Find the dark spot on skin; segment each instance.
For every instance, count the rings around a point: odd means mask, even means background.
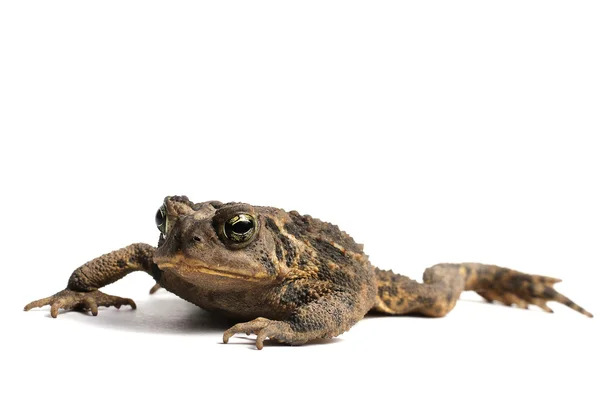
[[[291,268],[293,264],[296,256],[296,249],[295,247],[287,237],[283,235],[279,235],[279,239],[281,242],[286,254],[285,253],[286,265]]]
[[[446,300],[448,304],[451,304],[454,296],[453,297],[453,292],[448,292],[447,297],[446,295]]]
[[[311,221],[315,221],[309,216],[304,216],[300,215],[297,211],[292,211],[288,214],[292,221],[291,223],[287,223],[284,225],[285,229],[299,239],[306,235],[310,231]]]
[[[298,226],[298,225],[291,223],[285,223],[284,225],[284,229],[298,239],[302,239],[304,235],[300,230]]]
[[[494,276],[494,280],[497,281],[502,281],[506,274],[506,270],[504,269],[499,269],[495,272]],[[470,268],[467,268],[467,271],[470,271]]]
[[[320,280],[327,281],[331,281],[332,279],[332,274],[329,266],[325,263],[321,263],[318,269],[317,274],[317,275]]]
[[[426,308],[432,308],[434,304],[434,300],[431,298],[421,296],[417,296],[416,300],[416,304]]]
[[[319,239],[312,240],[312,243],[314,248],[318,251],[321,258],[331,260],[339,264],[343,264],[348,262],[346,255],[337,248],[329,243],[323,240]]]
[[[398,295],[398,288],[395,286],[390,286],[387,285],[383,286],[379,286],[378,291],[379,298],[380,297],[384,297],[384,295],[394,297]]]
[[[544,288],[543,295],[545,299],[552,299],[556,296],[557,292],[553,288],[549,287],[545,287],[547,288]]]
[[[385,298],[384,301],[385,305],[389,307],[391,307],[391,300],[389,298]]]
[[[358,274],[352,273],[353,264],[340,264],[345,267],[338,266],[337,268],[333,269],[329,266],[330,261],[323,260],[319,263],[319,267],[317,273],[317,278],[320,280],[330,282],[336,287],[343,288],[351,292],[355,291],[359,291],[361,286],[365,283],[365,277]]]
[[[265,220],[265,225],[273,232],[277,234],[281,233],[280,232],[280,230],[273,219],[269,217],[266,217]]]
[[[127,262],[125,260],[119,259],[117,262],[117,266],[120,268],[125,268],[127,266]]]
[[[283,241],[288,239],[281,235],[281,231],[273,219],[269,217],[265,217],[265,226],[274,234],[275,242],[275,248],[276,256],[279,261],[283,261],[283,254],[282,245],[280,245],[280,242],[285,242]],[[282,244],[285,246],[285,243]]]
[[[515,275],[517,276],[513,276],[510,280],[509,288],[512,292],[517,293],[523,290],[524,289],[529,288],[532,280],[530,276],[524,275]]]
[[[283,254],[282,249],[279,243],[276,242],[275,245],[275,249],[276,255],[278,260],[281,261],[283,260]]]
[[[308,265],[308,261],[306,257],[303,255],[301,255],[299,260],[298,263],[300,267],[304,267]]]
[[[265,269],[269,275],[276,275],[276,269],[275,265],[271,259],[267,256],[265,254],[262,258],[261,256],[262,263],[265,268]]]
[[[296,282],[291,282],[285,288],[281,297],[281,301],[286,304],[291,304],[296,306],[306,304],[310,299],[309,292],[310,294],[310,289],[308,286],[300,284]]]
[[[396,305],[398,306],[402,306],[404,304],[405,300],[404,298],[401,298],[397,300]]]

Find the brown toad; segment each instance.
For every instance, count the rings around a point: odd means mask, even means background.
[[[439,318],[452,310],[463,290],[474,290],[486,299],[525,308],[531,303],[551,312],[545,302],[556,301],[588,316],[592,315],[552,288],[558,279],[522,273],[497,266],[473,263],[439,264],[425,270],[422,284],[401,275],[373,268],[360,245],[336,226],[310,217],[269,207],[255,207],[240,203],[223,204],[215,201],[194,204],[184,196],[167,197],[156,215],[156,223],[160,232],[158,247],[137,243],[94,259],[74,271],[70,278],[66,289],[52,296],[28,304],[24,310],[51,304],[51,316],[56,317],[59,309],[89,310],[97,316],[99,306],[136,305],[132,300],[104,294],[98,289],[117,280],[134,271],[144,271],[152,275],[157,283],[152,291],[162,287],[204,309],[228,314],[251,321],[237,324],[224,333],[223,340],[226,344],[235,333],[257,334],[256,345],[260,350],[266,337],[290,344],[301,344],[314,339],[334,337],[346,331],[369,311],[395,315],[413,313]]]

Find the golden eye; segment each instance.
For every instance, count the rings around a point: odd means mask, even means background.
[[[240,213],[226,221],[223,227],[223,232],[226,238],[232,241],[239,243],[245,242],[251,239],[254,235],[256,231],[256,220],[251,214]]]
[[[167,218],[166,209],[164,205],[162,205],[158,210],[155,216],[155,222],[160,232],[164,234],[166,233],[167,222]]]

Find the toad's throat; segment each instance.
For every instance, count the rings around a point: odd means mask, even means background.
[[[251,276],[215,268],[210,268],[202,264],[196,263],[192,264],[179,260],[167,262],[158,262],[157,264],[160,270],[172,270],[175,274],[179,275],[183,278],[192,274],[203,274],[248,281],[260,281],[264,280],[264,277],[256,276]]]

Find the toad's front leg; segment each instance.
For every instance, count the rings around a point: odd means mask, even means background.
[[[239,333],[256,334],[256,346],[259,350],[263,348],[263,343],[266,338],[293,345],[300,345],[315,339],[330,338],[337,336],[346,331],[366,314],[369,308],[366,301],[351,293],[337,292],[322,297],[299,307],[286,319],[281,321],[264,318],[258,318],[248,322],[237,324],[226,331],[223,336],[223,342],[227,343],[232,336]]]
[[[69,280],[67,288],[49,297],[32,302],[25,306],[24,310],[27,311],[33,308],[51,305],[51,316],[56,318],[60,309],[90,310],[94,316],[98,314],[98,306],[114,306],[119,308],[123,305],[129,305],[135,309],[135,303],[131,299],[108,295],[98,290],[100,288],[116,281],[128,274],[135,271],[143,271],[151,273],[153,264],[152,259],[155,248],[147,244],[137,243],[101,256],[85,264],[74,271]]]

